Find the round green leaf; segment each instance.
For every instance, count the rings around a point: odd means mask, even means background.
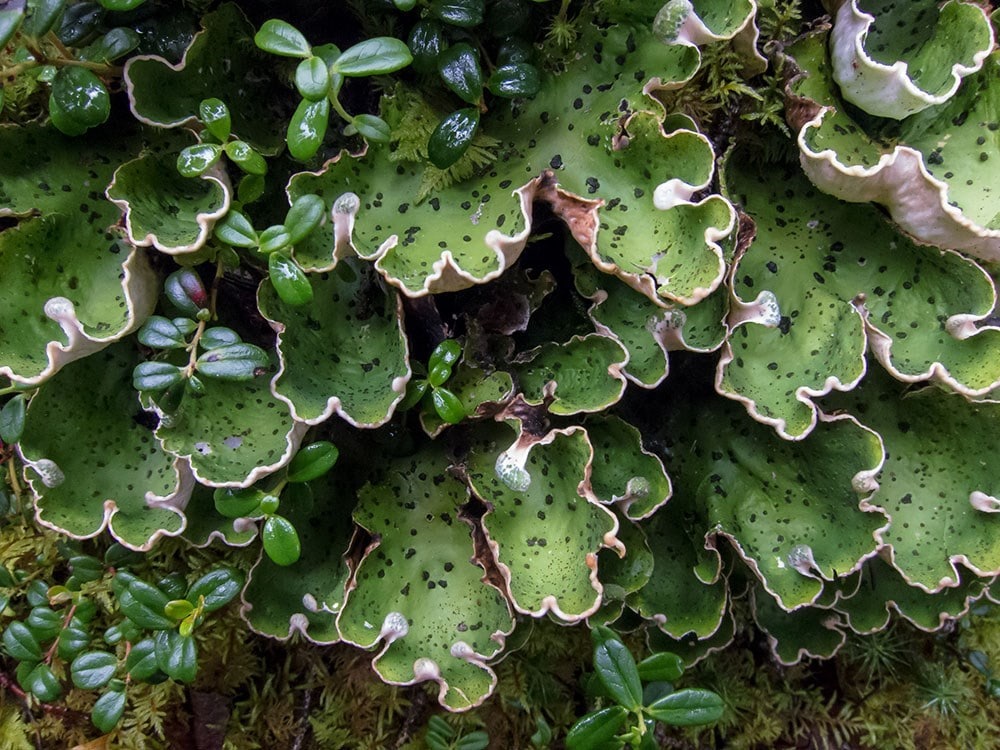
[[[154,638],[154,650],[159,669],[172,678],[181,682],[189,683],[194,681],[197,670],[197,648],[193,638],[180,635],[176,630],[164,630],[157,633]]]
[[[105,122],[110,114],[110,96],[102,81],[91,71],[83,67],[72,66],[60,69],[53,80],[49,101],[53,124],[67,135],[79,135],[89,129]]]
[[[428,360],[428,366],[429,370],[434,369],[443,364],[449,367],[453,366],[460,358],[462,351],[461,346],[457,340],[453,339],[446,339],[438,344],[431,354]]]
[[[265,22],[255,36],[254,41],[259,48],[270,53],[283,56],[307,58],[311,55],[311,48],[304,36],[292,25],[284,21],[276,19],[272,19]]]
[[[122,718],[125,708],[126,698],[124,690],[112,690],[101,695],[96,702],[91,713],[91,720],[97,729],[106,733],[112,731]]]
[[[35,666],[21,682],[21,686],[41,701],[48,702],[56,700],[62,694],[62,687],[58,679],[47,664],[42,663]]]
[[[265,254],[272,253],[290,245],[291,236],[284,225],[273,225],[262,231],[259,236],[259,251]]]
[[[423,20],[414,25],[408,39],[408,46],[413,56],[413,66],[419,73],[428,74],[437,70],[437,62],[442,51],[447,47],[448,43],[441,25],[433,21]]]
[[[721,718],[724,708],[724,704],[720,696],[711,691],[699,689],[685,689],[660,698],[645,709],[646,714],[660,721],[675,726],[693,726],[713,723]]]
[[[393,0],[394,4],[398,10],[403,11],[408,11],[413,9],[416,4],[416,0]]]
[[[285,218],[284,227],[289,236],[288,244],[295,245],[314,231],[321,223],[326,210],[324,201],[320,196],[313,194],[306,194],[295,199]]]
[[[60,633],[58,642],[57,651],[59,658],[65,661],[70,661],[86,649],[90,642],[91,638],[89,633],[81,628],[71,626],[63,629]]]
[[[21,661],[39,660],[42,654],[40,646],[34,635],[24,623],[15,620],[5,630],[2,637],[2,642],[5,649],[10,656]]]
[[[208,351],[243,342],[238,333],[229,328],[221,326],[215,326],[205,330],[200,340],[199,344],[203,350]]]
[[[432,387],[437,388],[441,386],[448,380],[451,375],[451,366],[443,362],[440,362],[429,369],[428,382]]]
[[[185,177],[197,177],[205,172],[217,162],[222,152],[222,147],[217,144],[203,143],[187,147],[178,155],[176,164],[178,172]]]
[[[428,157],[433,164],[440,169],[446,169],[456,162],[465,152],[471,143],[479,124],[480,114],[477,108],[469,108],[453,112],[440,122],[430,137],[428,144]]]
[[[197,603],[200,598],[204,597],[203,612],[212,612],[228,604],[242,590],[245,580],[243,574],[234,568],[220,567],[209,572],[194,582],[188,592],[187,597],[189,601]]]
[[[169,617],[175,620],[182,620],[192,613],[195,608],[192,603],[184,599],[179,599],[168,602],[164,609],[164,614]]]
[[[618,706],[612,706],[584,716],[573,725],[567,735],[565,743],[567,750],[606,750],[610,747],[618,747],[611,743],[623,725],[628,714],[625,708]]]
[[[244,343],[226,345],[204,353],[197,359],[196,368],[202,376],[227,381],[246,381],[264,373],[269,364],[267,353],[255,345]]]
[[[125,668],[134,680],[145,681],[152,677],[160,671],[155,654],[155,644],[153,638],[146,638],[133,644],[125,663]]]
[[[396,71],[410,64],[412,57],[410,50],[404,42],[392,37],[376,37],[359,43],[347,49],[332,65],[332,72],[349,77],[383,75]]]
[[[280,499],[276,496],[272,494],[266,494],[262,499],[260,505],[260,512],[265,515],[269,516],[275,514],[280,504]]]
[[[166,349],[183,348],[187,346],[186,335],[171,319],[153,315],[146,321],[137,333],[137,338],[143,345],[157,349]]]
[[[23,433],[25,416],[26,398],[24,394],[18,394],[8,400],[0,411],[0,441],[9,445],[16,443]]]
[[[74,659],[70,667],[70,672],[73,683],[77,688],[86,689],[97,689],[105,686],[113,677],[118,665],[117,657],[110,653],[101,651],[89,651],[81,654]]]
[[[313,300],[313,292],[311,284],[305,274],[294,260],[281,253],[272,253],[269,257],[268,262],[269,278],[276,292],[283,302],[291,306],[304,306]]]
[[[485,0],[433,0],[430,6],[430,12],[432,16],[450,25],[467,28],[479,25],[484,20]]]
[[[288,127],[286,138],[290,154],[296,159],[305,160],[315,155],[323,141],[328,124],[330,104],[328,100],[311,101],[304,99],[299,105],[292,117]]]
[[[450,424],[456,424],[462,421],[466,417],[466,413],[460,399],[453,393],[446,389],[438,387],[433,389],[431,395],[434,408],[439,417],[444,421]]]
[[[379,117],[369,114],[362,114],[354,117],[351,122],[358,132],[368,140],[374,142],[384,143],[389,141],[391,136],[391,130],[388,124]]]
[[[295,85],[301,96],[308,100],[315,101],[322,99],[327,96],[331,82],[328,67],[325,61],[319,57],[313,56],[299,63],[295,73]]]
[[[227,105],[218,98],[208,98],[199,103],[199,118],[210,133],[221,142],[227,141],[231,133],[231,116]]]
[[[535,66],[527,63],[515,63],[498,67],[492,74],[487,84],[491,92],[498,96],[509,98],[522,96],[529,97],[536,95],[540,89],[541,85],[540,73]]]
[[[246,488],[220,488],[215,490],[213,497],[216,510],[222,515],[231,518],[248,517],[257,510],[264,496],[263,492],[253,487]]]
[[[337,460],[339,452],[335,445],[327,441],[317,441],[299,450],[288,466],[287,481],[292,482],[306,482],[311,481],[323,475],[333,467]]]
[[[138,391],[164,391],[183,381],[184,375],[180,367],[166,362],[149,361],[138,364],[134,369],[132,376],[132,387]]]
[[[227,155],[241,170],[248,174],[257,175],[264,175],[267,171],[267,164],[263,156],[244,141],[237,140],[227,143],[224,148]]]
[[[271,561],[280,566],[287,566],[293,564],[299,559],[301,551],[300,542],[297,532],[289,521],[282,516],[272,515],[265,522],[262,533],[263,549]]]
[[[35,607],[30,611],[25,623],[34,636],[41,642],[53,640],[61,629],[63,617],[48,606],[41,605]]]
[[[469,44],[464,42],[453,45],[439,56],[438,65],[438,70],[447,87],[467,102],[474,105],[482,98],[483,81],[478,52]]]
[[[215,225],[214,232],[216,239],[236,247],[250,248],[258,246],[259,238],[252,225],[245,215],[235,210],[230,210],[222,220]]]

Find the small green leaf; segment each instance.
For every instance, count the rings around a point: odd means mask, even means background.
[[[35,637],[25,624],[18,621],[13,621],[4,632],[2,638],[3,645],[9,655],[19,661],[40,660],[42,655],[40,646]]]
[[[272,253],[290,245],[291,236],[284,225],[272,225],[260,233],[259,238],[259,251],[265,254]]]
[[[645,708],[645,713],[655,719],[674,726],[693,726],[713,723],[723,716],[724,704],[720,696],[711,691],[700,689],[686,689],[666,695]]]
[[[673,682],[680,678],[684,669],[683,661],[678,655],[667,652],[654,654],[640,662],[637,666],[640,679],[646,682]]]
[[[201,101],[199,105],[199,118],[209,132],[221,142],[225,142],[229,139],[231,132],[231,116],[227,105],[218,98],[209,98]]]
[[[344,51],[331,67],[332,72],[349,77],[380,75],[388,74],[409,65],[412,60],[411,52],[405,43],[393,37],[377,37],[360,42]]]
[[[311,101],[304,99],[297,108],[290,121],[286,136],[289,152],[295,159],[306,160],[315,155],[322,143],[328,125],[330,104],[328,100]]]
[[[0,10],[0,49],[6,46],[17,31],[24,18],[24,10]]]
[[[289,521],[280,515],[271,515],[265,522],[262,533],[262,538],[264,550],[268,557],[276,564],[280,566],[287,566],[293,564],[299,559],[301,551],[300,542],[297,532]]]
[[[168,349],[183,348],[187,347],[186,334],[171,319],[154,315],[149,318],[138,331],[137,338],[143,345],[157,349]]]
[[[119,723],[124,713],[126,698],[124,690],[111,690],[101,695],[95,703],[91,713],[91,719],[95,727],[102,732],[107,733],[112,731]]]
[[[401,11],[408,11],[413,9],[416,4],[416,0],[392,0],[397,9]]]
[[[258,48],[276,55],[305,58],[311,56],[311,48],[304,36],[292,25],[284,21],[272,18],[264,23],[254,37],[254,41]]]
[[[334,466],[340,453],[335,445],[327,441],[317,441],[299,450],[289,464],[287,478],[288,482],[308,482],[322,476]]]
[[[419,73],[428,74],[436,71],[438,59],[442,51],[446,48],[448,43],[441,25],[434,21],[423,20],[415,24],[408,37],[408,46],[413,56],[413,66]]]
[[[496,68],[486,84],[489,90],[497,96],[508,98],[519,97],[531,97],[537,94],[541,86],[541,79],[538,69],[533,65],[526,63],[513,63]]]
[[[48,606],[42,605],[35,607],[30,611],[25,623],[34,636],[41,642],[45,642],[53,640],[61,629],[63,617]]]
[[[33,607],[45,605],[48,601],[48,597],[47,593],[49,588],[46,582],[42,580],[35,580],[30,584],[26,593],[26,597],[29,605]]]
[[[26,398],[24,394],[18,394],[8,400],[0,411],[0,441],[9,445],[16,443],[20,439],[24,429]]]
[[[464,28],[469,28],[481,24],[484,18],[485,5],[484,0],[433,0],[430,6],[430,12],[432,16],[448,24]]]
[[[134,368],[132,376],[132,387],[138,391],[163,391],[183,381],[184,375],[181,368],[168,362],[148,361],[141,363]]]
[[[89,646],[91,639],[90,635],[85,629],[70,626],[63,629],[59,634],[59,639],[57,649],[58,657],[65,661],[70,661],[83,651]]]
[[[565,745],[568,750],[607,750],[621,745],[613,740],[623,725],[628,714],[625,708],[618,706],[612,706],[586,715],[576,722],[571,728],[566,736]]]
[[[42,663],[35,666],[21,682],[21,686],[42,702],[50,702],[55,700],[62,694],[62,687],[58,679],[47,664]]]
[[[198,274],[190,269],[179,269],[168,276],[164,283],[164,293],[172,304],[181,312],[195,318],[201,309],[207,308],[209,301],[208,294]]]
[[[245,215],[235,210],[230,210],[221,221],[215,225],[214,232],[216,239],[236,247],[250,248],[258,246],[259,238],[252,225]]]
[[[118,27],[110,30],[79,53],[78,57],[81,59],[108,64],[134,50],[140,43],[140,37],[134,30],[123,27]]]
[[[594,669],[600,680],[615,701],[633,712],[642,706],[642,686],[635,661],[627,647],[618,638],[610,638],[596,643],[594,654]]]
[[[49,102],[52,122],[59,130],[68,135],[75,136],[106,121],[110,113],[110,96],[103,82],[91,71],[85,68],[73,66],[60,69],[53,80]]]
[[[372,142],[385,143],[389,141],[391,136],[391,130],[388,124],[379,117],[369,114],[361,114],[354,117],[351,122],[358,132],[368,140]]]
[[[288,244],[293,245],[298,243],[314,231],[321,223],[326,210],[325,203],[320,196],[313,194],[306,194],[296,198],[285,217],[284,226],[289,236]]]
[[[130,11],[140,6],[146,2],[146,0],[99,0],[100,3],[105,9],[118,12]]]
[[[449,367],[449,368],[459,361],[462,351],[461,346],[457,340],[453,339],[446,339],[438,344],[430,355],[428,362],[429,371],[443,364]]]
[[[255,345],[244,343],[226,345],[204,353],[198,358],[196,365],[198,372],[205,377],[228,381],[246,381],[265,373],[270,361],[265,351]]]
[[[470,44],[462,42],[451,46],[439,56],[438,65],[438,70],[447,87],[468,103],[475,104],[482,98],[483,80],[478,53]]]
[[[476,731],[462,737],[455,746],[455,750],[485,750],[489,745],[490,739],[488,734],[484,731]]]
[[[397,411],[405,411],[411,408],[421,401],[427,392],[430,383],[425,379],[411,379],[408,385],[406,394],[404,398],[397,407]]]
[[[246,174],[240,181],[237,188],[237,198],[244,205],[252,203],[262,197],[265,187],[265,181],[262,175]]]
[[[441,121],[432,133],[428,142],[428,157],[433,164],[440,169],[446,169],[456,162],[465,152],[471,143],[478,127],[480,118],[479,110],[474,107],[453,112]]]
[[[144,681],[155,675],[159,670],[155,652],[155,644],[153,638],[146,638],[133,644],[125,663],[125,668],[134,680]]]
[[[299,93],[303,98],[313,101],[319,100],[327,96],[330,84],[330,75],[326,62],[319,57],[313,56],[300,62],[295,73],[295,84]]]
[[[451,366],[443,362],[439,362],[434,366],[430,368],[428,375],[428,382],[432,387],[437,388],[443,385],[451,377]]]
[[[119,607],[124,615],[141,628],[160,630],[173,627],[174,622],[163,614],[164,607],[169,600],[165,594],[149,584],[137,580],[130,583],[126,589],[119,595],[118,600]]]
[[[38,40],[50,31],[65,8],[67,0],[34,0],[26,4],[30,12],[22,30],[23,34]]]
[[[466,416],[465,410],[459,398],[453,393],[447,389],[438,387],[433,389],[431,394],[433,407],[440,418],[449,424],[456,424],[462,421]]]
[[[247,517],[253,514],[258,508],[264,496],[263,492],[253,487],[246,488],[220,488],[215,490],[213,497],[216,510],[222,515],[231,518]]]
[[[167,595],[170,599],[178,599],[183,597],[187,589],[187,582],[185,576],[178,572],[174,572],[160,578],[157,582],[157,587]]]
[[[202,143],[184,148],[178,156],[176,164],[178,172],[185,177],[196,177],[203,174],[217,162],[222,152],[222,147],[218,144]]]
[[[239,594],[245,582],[244,574],[236,569],[228,567],[220,567],[210,571],[194,582],[188,592],[187,597],[190,601],[195,602],[204,597],[203,611],[207,613],[217,610],[226,605]]]
[[[198,616],[196,612],[193,612],[183,619],[178,627],[179,634],[183,637],[191,637],[198,620]]]
[[[203,350],[208,351],[243,342],[238,333],[229,328],[221,326],[215,326],[205,330],[200,340],[199,344]]]
[[[264,175],[267,171],[267,164],[263,156],[242,140],[236,140],[225,144],[224,148],[227,155],[244,173],[256,175]]]
[[[197,648],[193,638],[180,635],[176,630],[163,630],[155,635],[154,640],[156,660],[160,670],[175,680],[187,683],[193,682],[197,671]]]
[[[260,512],[269,516],[275,513],[278,509],[281,500],[276,496],[272,494],[266,494],[262,499],[260,505]]]
[[[164,610],[164,614],[169,617],[175,620],[182,620],[192,613],[196,607],[190,602],[183,599],[169,601]]]
[[[118,665],[118,660],[113,654],[102,651],[89,651],[81,654],[74,659],[70,667],[70,672],[73,683],[77,688],[86,689],[98,689],[105,686],[113,677]]]
[[[272,253],[268,259],[269,278],[280,299],[286,304],[297,307],[305,305],[313,300],[313,292],[311,284],[305,274],[294,260],[281,253]]]

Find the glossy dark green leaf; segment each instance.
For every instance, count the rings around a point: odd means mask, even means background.
[[[228,567],[220,567],[210,571],[194,582],[188,592],[187,597],[189,601],[197,605],[201,597],[204,597],[203,612],[211,612],[221,608],[234,599],[242,589],[245,582],[244,574],[236,569]]]
[[[291,236],[284,225],[272,225],[261,232],[259,236],[259,251],[266,254],[274,252],[288,246],[291,240]]]
[[[531,97],[537,94],[541,86],[541,78],[538,69],[533,65],[526,63],[514,63],[499,67],[495,70],[488,81],[487,86],[495,95],[507,98],[520,97]]]
[[[445,365],[450,368],[457,362],[461,356],[462,350],[460,343],[454,339],[446,339],[439,343],[432,352],[428,360],[428,369],[431,370],[441,365]]]
[[[160,671],[155,652],[155,644],[153,638],[146,638],[133,644],[125,663],[125,668],[134,680],[145,681]]]
[[[328,100],[311,101],[303,99],[297,108],[289,124],[286,137],[289,152],[295,159],[306,160],[315,155],[323,141],[328,126],[330,105]]]
[[[32,608],[24,622],[39,642],[47,642],[55,639],[62,627],[64,616],[45,605],[41,605]]]
[[[488,8],[486,18],[486,27],[493,36],[501,38],[516,34],[526,27],[531,18],[531,12],[528,3],[524,0],[494,0]]]
[[[48,603],[48,596],[47,594],[49,587],[45,581],[36,579],[30,584],[26,593],[27,600],[30,606],[40,606]]]
[[[292,306],[304,306],[313,300],[313,292],[311,284],[303,271],[293,259],[281,253],[272,253],[268,259],[269,278],[276,292],[283,302]]]
[[[151,585],[141,581],[134,581],[119,595],[118,600],[119,607],[124,615],[139,627],[157,630],[173,627],[174,622],[163,614],[163,609],[169,600],[167,596]]]
[[[607,690],[612,699],[629,710],[637,710],[642,704],[642,686],[635,661],[627,647],[619,639],[607,639],[596,644],[594,652],[594,671]]]
[[[111,732],[118,724],[123,716],[126,702],[125,690],[111,690],[101,695],[95,703],[91,713],[91,719],[95,727],[100,731],[106,733]]]
[[[331,72],[348,77],[383,75],[396,71],[410,64],[412,57],[410,50],[404,42],[392,37],[375,37],[356,44],[344,51],[331,67]]]
[[[306,58],[311,55],[311,49],[306,39],[299,30],[287,22],[272,18],[264,23],[254,37],[255,44],[261,49],[270,53],[283,56]]]
[[[168,362],[148,361],[141,363],[134,368],[132,376],[132,384],[134,389],[138,391],[162,391],[182,382],[184,375],[181,368]]]
[[[36,638],[24,623],[17,621],[13,621],[4,632],[1,640],[6,651],[10,656],[20,661],[39,660],[42,655],[41,648]]]
[[[490,740],[488,733],[480,730],[468,734],[461,737],[455,745],[455,750],[485,750],[489,746]]]
[[[100,651],[90,651],[78,655],[70,665],[70,673],[73,683],[77,688],[86,689],[98,689],[105,686],[113,677],[118,665],[117,657],[108,652]]]
[[[92,39],[100,31],[106,12],[99,4],[88,0],[71,4],[61,16],[56,32],[58,37],[65,46],[78,47],[82,46]]]
[[[299,559],[301,551],[300,541],[297,532],[291,523],[283,517],[278,515],[271,515],[266,520],[261,534],[264,550],[267,555],[276,565],[283,566],[291,565]]]
[[[170,302],[181,312],[192,317],[196,317],[200,310],[209,306],[208,294],[199,276],[195,271],[186,268],[177,270],[169,275],[164,282],[164,292]]]
[[[306,482],[314,480],[327,473],[337,461],[339,452],[335,445],[327,441],[317,441],[300,449],[289,464],[286,478],[290,482]]]
[[[39,39],[51,30],[64,10],[68,0],[27,0],[27,14],[22,33],[32,38]]]
[[[436,388],[441,386],[451,377],[451,366],[443,362],[439,362],[434,366],[430,367],[428,375],[428,381],[431,386]]]
[[[226,143],[224,147],[225,152],[231,161],[247,174],[264,175],[267,171],[267,164],[263,156],[256,151],[244,141],[237,140]]]
[[[79,53],[78,57],[81,59],[108,64],[134,50],[140,43],[140,37],[134,30],[123,27],[119,27],[110,30]]]
[[[100,4],[105,8],[109,10],[122,12],[132,10],[144,4],[147,0],[99,0]]]
[[[505,40],[500,46],[497,52],[496,63],[498,67],[530,62],[533,56],[533,48],[531,44],[524,39],[519,37],[513,37]]]
[[[478,109],[468,108],[451,113],[439,123],[428,141],[428,157],[433,164],[440,169],[446,169],[456,162],[466,151],[471,143],[478,127],[480,116]]]
[[[143,345],[157,349],[166,349],[183,348],[187,346],[186,335],[172,320],[161,316],[153,315],[142,326],[137,333],[137,338]]]
[[[312,233],[322,222],[326,209],[325,203],[320,196],[313,194],[306,194],[296,198],[285,217],[284,226],[289,236],[288,244],[295,245]]]
[[[330,84],[330,74],[326,62],[318,56],[312,56],[300,62],[296,69],[294,79],[297,90],[303,98],[313,101],[319,100],[327,96]]]
[[[200,340],[199,344],[203,350],[207,351],[235,344],[242,343],[242,339],[237,332],[227,327],[221,326],[214,326],[205,330]]]
[[[216,239],[236,247],[250,248],[258,246],[259,238],[252,225],[245,215],[235,210],[231,210],[215,225],[214,232]]]
[[[176,165],[179,173],[186,177],[196,177],[203,174],[217,162],[222,152],[222,145],[209,143],[201,143],[184,148],[177,157]]]
[[[26,405],[26,398],[24,394],[17,394],[7,401],[0,410],[0,441],[9,445],[16,443],[20,439],[24,429]]]
[[[209,133],[221,142],[225,142],[229,139],[231,132],[231,114],[226,104],[218,98],[209,98],[201,101],[199,105],[199,118]]]
[[[404,398],[397,407],[397,411],[405,411],[411,408],[421,401],[427,392],[429,387],[429,382],[425,379],[411,379],[408,385],[406,394]]]
[[[272,494],[267,494],[261,499],[260,509],[263,514],[270,515],[276,513],[280,504],[280,498]]]
[[[181,682],[189,683],[194,681],[197,671],[197,648],[193,638],[180,635],[176,630],[164,630],[154,635],[155,654],[159,669],[172,678]]]
[[[62,692],[62,685],[47,664],[36,664],[21,682],[21,686],[42,702],[51,702],[59,698]]]
[[[57,651],[59,658],[65,661],[70,661],[83,651],[89,646],[91,639],[90,635],[85,629],[74,627],[67,627],[60,631]]]
[[[464,28],[468,28],[481,24],[484,18],[485,4],[484,0],[432,0],[429,10],[432,16],[448,24]]]
[[[459,398],[453,393],[447,389],[438,387],[433,389],[431,395],[433,407],[438,416],[444,421],[450,424],[456,424],[462,421],[466,416],[466,412]]]
[[[246,488],[219,488],[215,490],[213,496],[215,508],[221,515],[231,518],[248,517],[256,512],[264,496],[264,492],[252,487]]]
[[[571,728],[566,736],[565,745],[568,750],[610,750],[621,747],[614,739],[623,725],[628,715],[626,709],[620,706],[612,706],[586,715],[576,722]]]
[[[162,577],[157,580],[156,585],[169,599],[179,599],[183,597],[188,588],[185,576],[179,572],[173,572]]]
[[[475,104],[479,102],[482,96],[483,80],[478,53],[470,44],[462,42],[451,46],[438,57],[438,70],[447,87],[468,103]]]
[[[0,10],[0,49],[6,46],[17,31],[24,19],[24,10]]]
[[[408,45],[413,57],[413,66],[419,73],[428,74],[436,71],[439,56],[448,44],[443,28],[438,22],[427,20],[421,20],[413,26],[408,39]]]
[[[719,695],[711,691],[700,689],[685,689],[667,695],[646,707],[645,712],[652,718],[674,726],[690,726],[714,723],[723,715],[724,703]]]
[[[82,67],[72,66],[60,69],[53,80],[49,101],[51,121],[59,130],[68,135],[75,136],[106,121],[110,113],[110,96],[104,84],[92,71]]]
[[[678,655],[668,652],[661,652],[650,656],[640,662],[637,666],[640,679],[645,682],[674,682],[680,678],[683,673],[684,667],[682,659]]]
[[[196,367],[198,372],[205,377],[228,381],[246,381],[265,373],[269,365],[268,355],[260,347],[246,343],[239,343],[225,346],[203,353],[197,360]]]
[[[382,143],[388,142],[391,137],[391,130],[388,124],[379,117],[369,114],[362,114],[356,116],[352,119],[351,123],[361,135],[365,137],[368,141]]]

